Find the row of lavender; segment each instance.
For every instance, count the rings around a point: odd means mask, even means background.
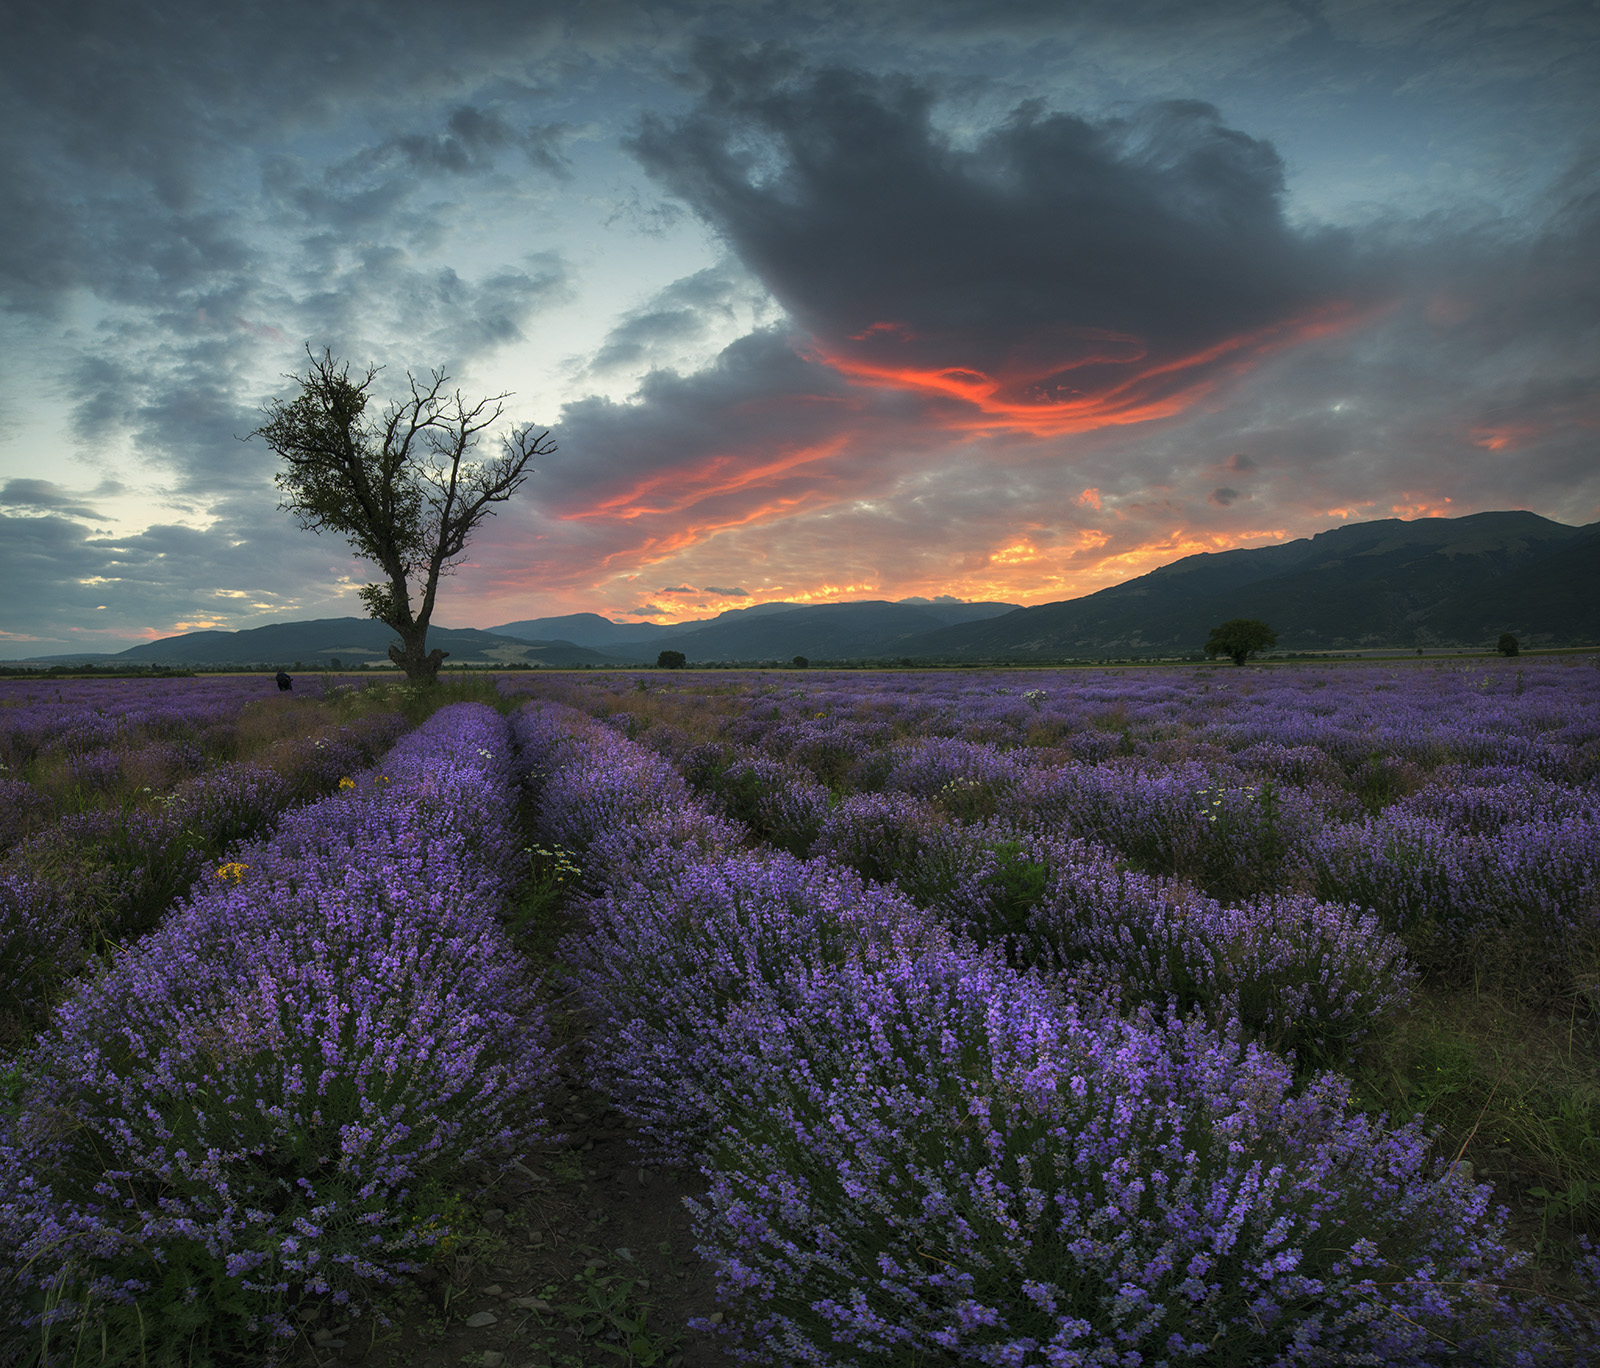
[[[669,762],[562,705],[530,704],[515,722],[533,767],[542,835],[583,854],[593,894],[561,953],[591,1020],[588,1070],[666,1162],[699,1162],[711,1185],[694,1216],[731,1314],[726,1333],[744,1357],[780,1365],[920,1361],[1007,1364],[1434,1362],[1499,1346],[1504,1362],[1537,1362],[1542,1341],[1501,1295],[1516,1262],[1486,1212],[1489,1191],[1430,1158],[1421,1128],[1377,1125],[1350,1110],[1344,1081],[1330,1072],[1296,1084],[1282,1057],[1193,1015],[1126,1002],[1088,960],[1077,975],[1017,969],[958,925],[833,861],[750,845],[749,830],[700,801]]]
[[[60,990],[94,952],[144,933],[229,845],[265,832],[283,811],[335,789],[341,779],[367,766],[400,736],[406,725],[398,712],[373,713],[338,723],[300,708],[289,714],[274,698],[270,715],[251,718],[252,759],[233,759],[240,728],[261,691],[260,681],[96,681],[49,701],[12,699],[0,715],[0,748],[11,758],[0,790],[0,1047],[14,1046],[39,1027]],[[72,810],[57,812],[62,803],[47,784],[32,781],[53,751],[72,748],[100,774],[113,768],[99,758],[111,755],[124,780],[154,779],[129,794],[74,787]]]
[[[696,786],[768,839],[798,853],[825,853],[930,897],[984,908],[971,883],[996,846],[1047,839],[1091,841],[1148,876],[1181,880],[1220,904],[1304,898],[1371,909],[1434,968],[1484,967],[1492,951],[1524,983],[1566,990],[1568,967],[1595,943],[1600,858],[1600,669],[1554,663],[1513,669],[1414,669],[1404,674],[1319,670],[1176,681],[1160,674],[1126,677],[1115,696],[1093,678],[1040,674],[1030,690],[957,675],[906,681],[835,676],[810,687],[749,691],[747,709],[723,714],[717,738],[665,721],[641,730],[638,712],[616,712],[611,720],[675,761]],[[1001,909],[1027,935],[1027,907]]]
[[[552,1076],[552,1050],[525,971],[498,919],[516,861],[516,766],[506,719],[480,704],[446,707],[334,795],[288,814],[270,838],[242,846],[153,932],[60,1004],[50,1028],[18,1062],[0,1139],[0,1242],[6,1257],[1,1294],[16,1353],[35,1352],[50,1338],[100,1346],[105,1336],[180,1355],[293,1335],[293,1310],[324,1297],[357,1316],[445,1236],[460,1166],[542,1138],[540,1099]]]

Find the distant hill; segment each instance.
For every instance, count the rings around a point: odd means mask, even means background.
[[[798,655],[817,660],[869,659],[902,656],[901,643],[954,621],[1002,616],[1014,610],[1014,605],[995,603],[896,603],[872,600],[818,605],[789,605],[786,612],[757,616],[744,609],[740,617],[728,612],[706,624],[681,624],[672,635],[608,647],[614,654],[633,654],[641,662],[654,663],[662,649],[682,651],[691,663],[787,661]]]
[[[494,634],[529,640],[563,640],[581,646],[599,649],[659,640],[694,631],[711,623],[732,622],[801,608],[806,605],[784,602],[774,602],[725,611],[713,619],[702,619],[678,624],[618,623],[593,613],[581,613],[519,621],[487,629]]]
[[[1191,556],[1083,598],[1025,608],[987,621],[941,629],[900,643],[900,653],[922,659],[1003,660],[1179,654],[1200,651],[1212,625],[1234,617],[1262,618],[1278,632],[1280,651],[1380,647],[1491,647],[1502,632],[1512,632],[1526,646],[1600,643],[1600,524],[1574,528],[1525,512],[1492,512],[1452,519],[1384,520],[1348,525],[1283,545]]]
[[[790,659],[797,654],[834,659],[892,654],[892,643],[904,635],[1000,615],[1013,610],[1016,604],[911,599],[894,603],[871,601],[818,605],[776,601],[723,612],[712,618],[674,624],[618,623],[591,613],[532,619],[492,627],[490,632],[518,638],[563,640],[654,664],[661,650],[679,649],[695,661]],[[836,626],[848,635],[835,641],[827,633]],[[782,614],[780,623],[765,621]]]
[[[388,667],[387,647],[398,639],[389,627],[366,618],[343,618],[277,623],[255,629],[195,632],[143,644],[115,654],[80,654],[38,658],[37,663],[128,663],[197,666],[253,665],[328,667],[335,658],[346,668],[367,663]],[[538,664],[552,666],[621,663],[616,658],[563,641],[527,641],[476,630],[432,627],[427,642],[448,652],[451,663]]]

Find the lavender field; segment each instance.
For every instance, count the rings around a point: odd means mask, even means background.
[[[410,725],[375,691],[322,700],[247,702],[245,681],[0,700],[9,820],[0,868],[0,985],[10,1061],[0,1149],[0,1300],[18,1362],[262,1363],[303,1352],[310,1308],[378,1324],[471,1222],[458,1197],[463,1172],[515,1162],[550,1143],[557,1079],[578,1079],[626,1118],[639,1163],[701,1177],[692,1226],[719,1300],[697,1327],[734,1357],[769,1364],[1012,1365],[1576,1363],[1593,1350],[1600,1261],[1588,1246],[1600,1195],[1600,668],[1574,658],[1461,664],[942,673],[656,672],[518,676]],[[593,1361],[669,1362],[662,1340],[596,1339]]]

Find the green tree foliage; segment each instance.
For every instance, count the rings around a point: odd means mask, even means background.
[[[671,650],[663,650],[658,654],[657,667],[665,669],[680,669],[685,667],[687,663],[685,654],[679,651]]]
[[[1517,637],[1508,632],[1500,634],[1496,648],[1503,656],[1512,657],[1519,655],[1520,647]]]
[[[1278,634],[1260,619],[1232,619],[1213,628],[1205,644],[1205,651],[1208,656],[1226,655],[1237,665],[1243,665],[1248,658],[1257,652],[1275,645]]]
[[[557,449],[534,425],[520,426],[501,439],[501,455],[485,461],[473,458],[482,433],[502,417],[504,393],[467,405],[460,391],[447,392],[444,371],[432,371],[425,382],[407,373],[410,396],[391,403],[377,419],[367,415],[376,368],[357,381],[327,350],[318,358],[307,348],[310,364],[305,374],[292,376],[300,392],[288,402],[274,398],[265,408],[266,423],[255,431],[284,462],[274,478],[284,498],[279,508],[295,515],[303,529],[343,533],[357,557],[375,563],[383,579],[358,591],[370,616],[392,628],[400,639],[388,652],[410,681],[433,682],[446,652],[425,647],[440,580],[458,563],[476,526],[525,481],[532,460]]]
[[[796,668],[804,669],[809,667],[809,661],[807,657],[803,655],[795,655],[791,664]]]

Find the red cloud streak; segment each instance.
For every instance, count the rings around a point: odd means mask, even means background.
[[[1224,379],[1237,375],[1271,352],[1338,332],[1357,320],[1357,313],[1345,302],[1336,302],[1248,333],[1225,339],[1187,355],[1153,360],[1139,338],[1092,329],[1055,330],[1060,346],[1051,356],[1048,337],[1012,349],[992,373],[967,365],[933,365],[916,353],[957,349],[955,339],[929,339],[898,323],[877,323],[847,339],[854,347],[813,342],[806,355],[858,385],[923,393],[943,401],[933,421],[947,429],[968,432],[1010,431],[1048,437],[1175,416],[1209,395]]]

